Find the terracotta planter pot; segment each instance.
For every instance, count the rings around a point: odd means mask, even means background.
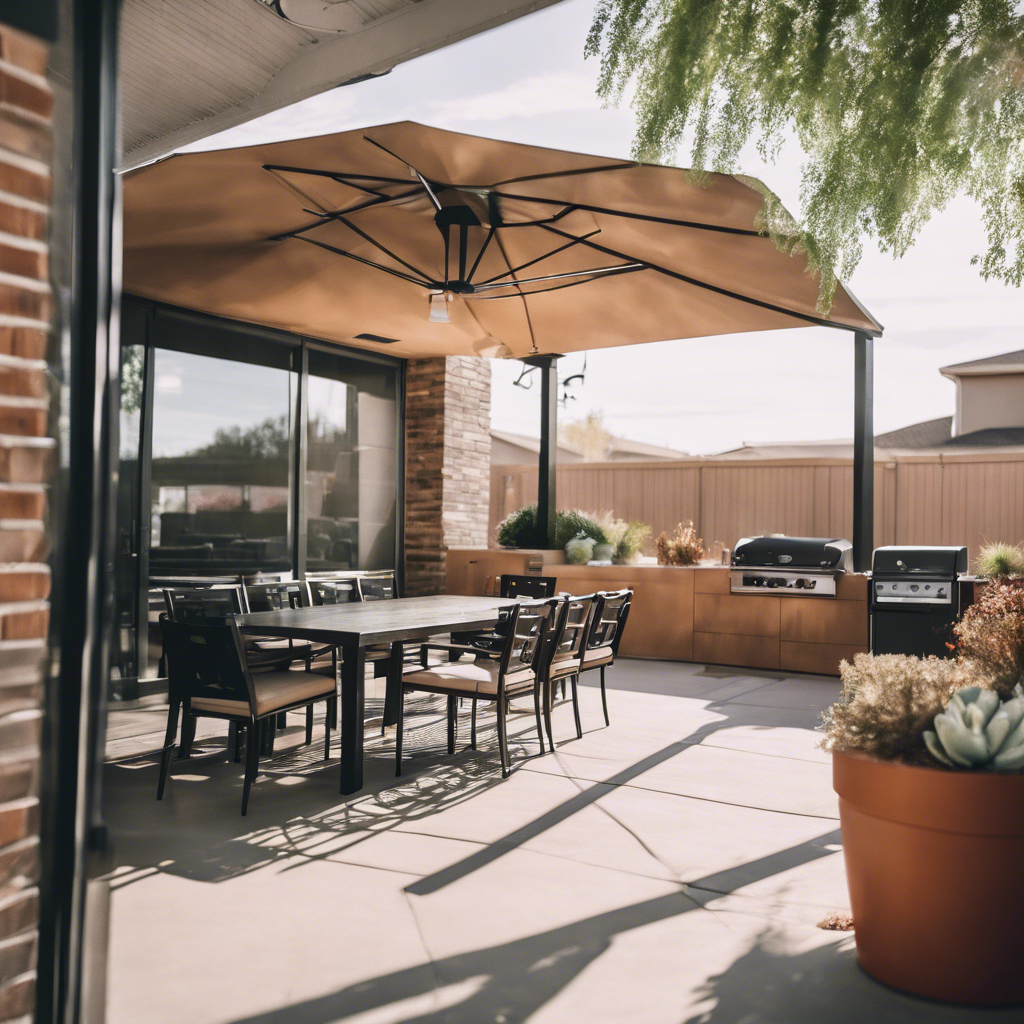
[[[839,800],[843,845],[859,963],[875,979],[907,992],[943,1001],[979,1005],[1024,1005],[1024,775],[947,771],[882,762],[858,755],[833,754],[833,781]]]

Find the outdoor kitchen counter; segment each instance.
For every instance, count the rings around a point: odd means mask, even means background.
[[[671,567],[648,564],[598,566],[565,564],[564,556],[551,551],[451,549],[447,554],[447,592],[451,594],[483,594],[488,577],[533,572],[557,578],[557,590],[580,594],[601,590],[633,589],[635,595],[620,651],[623,656],[664,660],[694,661],[766,669],[838,675],[839,662],[868,649],[868,581],[865,575],[848,574],[838,579],[836,599],[730,593],[728,566]]]

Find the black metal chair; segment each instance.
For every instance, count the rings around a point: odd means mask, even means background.
[[[358,600],[355,580],[350,574],[346,577],[339,576],[332,578],[321,575],[315,578],[307,576],[306,582],[308,584],[313,604],[317,606],[345,604]]]
[[[501,575],[499,583],[500,589],[500,596],[504,598],[521,598],[548,599],[554,597],[558,578],[533,575]]]
[[[566,680],[570,685],[577,738],[583,738],[579,709],[578,688],[579,678],[599,599],[597,594],[566,598],[568,608],[566,625],[559,643],[553,650],[547,661],[547,670],[543,692],[543,707],[548,741],[554,751],[551,715],[555,685],[561,684],[564,699]]]
[[[398,596],[394,572],[381,572],[356,577],[355,582],[359,601],[370,601],[396,599]]]
[[[599,669],[602,704],[606,726],[610,724],[606,696],[605,671],[608,666],[614,663],[629,614],[633,592],[629,589],[615,592],[603,592],[596,595],[595,608],[592,615],[590,631],[583,657],[581,673]]]
[[[182,716],[179,757],[189,758],[198,716],[229,721],[247,738],[241,814],[245,816],[252,784],[258,774],[259,751],[267,745],[272,756],[275,719],[279,714],[308,707],[334,697],[334,683],[320,676],[298,671],[279,671],[253,674],[247,665],[245,649],[234,618],[175,621],[162,615],[161,628],[169,666],[169,707],[167,727],[161,756],[157,799],[162,800],[178,733],[179,712]],[[325,723],[325,761],[330,755],[330,714]]]
[[[548,601],[518,604],[510,611],[509,619],[510,629],[499,659],[484,658],[471,662],[457,662],[419,669],[404,676],[398,707],[396,750],[396,775],[401,775],[404,721],[404,695],[408,692],[424,692],[447,696],[448,751],[451,755],[455,751],[458,699],[467,696],[473,700],[471,748],[476,750],[476,708],[479,700],[495,703],[502,774],[506,778],[510,771],[506,722],[508,701],[515,697],[533,694],[538,739],[543,753],[541,690],[547,669],[546,658],[561,642],[567,620],[568,604],[563,600],[553,599]]]

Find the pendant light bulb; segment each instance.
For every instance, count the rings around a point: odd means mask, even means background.
[[[451,323],[448,308],[451,293],[443,292],[432,292],[430,295],[430,309],[428,321],[432,323]]]

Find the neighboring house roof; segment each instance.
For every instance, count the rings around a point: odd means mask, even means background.
[[[1024,373],[1024,349],[951,365],[940,369],[941,374],[952,379],[961,376],[1013,373]]]
[[[771,459],[804,458],[846,458],[852,455],[852,440],[838,439],[836,440],[798,441],[774,443],[770,442],[747,442],[737,448],[715,453],[708,458],[726,457],[730,458]]]
[[[1019,447],[1024,446],[1024,427],[983,428],[982,429],[956,436],[946,441],[943,447],[947,448],[966,447],[981,447],[992,448]]]
[[[921,448],[938,446],[949,442],[952,436],[953,416],[946,416],[913,424],[874,437],[876,446],[892,448]]]
[[[632,458],[643,460],[672,460],[689,457],[687,453],[672,449],[623,438],[611,437],[607,457],[611,461],[626,461]],[[539,438],[520,434],[491,430],[491,440],[518,447],[531,454],[539,454],[540,444]],[[579,448],[561,441],[558,446],[559,457],[567,456],[578,462],[582,453]]]

